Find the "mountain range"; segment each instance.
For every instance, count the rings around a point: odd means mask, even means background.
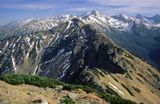
[[[7,73],[11,73],[28,74],[49,77],[69,83],[86,85],[94,88],[100,91],[113,94],[128,99],[132,100],[138,103],[151,104],[158,104],[160,97],[160,72],[156,69],[160,68],[160,47],[160,15],[149,17],[138,15],[135,17],[123,15],[108,16],[99,11],[95,10],[79,16],[75,16],[65,15],[61,16],[37,19],[30,19],[18,22],[12,22],[6,25],[0,27],[0,75]]]

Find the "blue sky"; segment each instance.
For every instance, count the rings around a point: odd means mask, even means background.
[[[7,23],[11,21],[17,20],[21,20],[31,18],[38,18],[66,14],[71,14],[76,15],[90,11],[94,9],[100,10],[104,13],[108,15],[122,14],[131,15],[141,14],[146,15],[151,15],[160,14],[160,0],[0,0],[0,25],[6,24]]]

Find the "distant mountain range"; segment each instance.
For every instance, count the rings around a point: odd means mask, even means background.
[[[108,16],[104,15],[102,12],[95,10],[94,11],[86,13],[82,15],[78,16],[74,16],[66,15],[54,17],[45,18],[37,19],[28,19],[23,21],[17,22],[12,22],[6,25],[0,27],[0,35],[1,39],[6,38],[4,37],[10,36],[28,34],[33,33],[31,32],[43,31],[51,29],[61,24],[71,20],[74,18],[78,18],[86,24],[88,24],[95,25],[93,26],[103,32],[112,39],[115,43],[124,48],[133,54],[139,57],[144,59],[146,61],[159,69],[160,67],[160,47],[159,49],[160,44],[159,39],[160,41],[160,16],[158,15],[152,16],[154,17],[149,17],[143,16],[139,14],[135,17],[128,16],[124,15]]]
[[[19,22],[13,22],[0,27],[0,74],[9,73],[14,72],[14,73],[38,75],[57,79],[65,82],[77,84],[84,84],[95,88],[100,91],[114,94],[137,102],[137,103],[154,104],[158,104],[160,96],[160,73],[153,66],[160,68],[160,23],[160,16],[158,15],[152,17],[148,17],[140,15],[134,17],[122,15],[111,16],[107,16],[99,11],[95,10],[94,11],[78,16],[71,16],[67,15],[50,18],[34,19],[30,19]]]

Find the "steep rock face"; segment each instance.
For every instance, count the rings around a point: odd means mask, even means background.
[[[118,15],[110,17],[110,16],[103,15],[102,13],[98,13],[99,15],[92,14],[82,17],[82,21],[84,21],[84,22],[92,25],[97,29],[98,29],[103,32],[109,37],[117,44],[125,49],[138,57],[140,57],[147,61],[149,63],[159,68],[159,47],[160,45],[158,40],[159,40],[160,29],[159,28],[159,22],[152,22],[154,21],[154,17],[144,17],[146,16],[138,17],[140,16],[134,17],[123,15]],[[156,16],[157,18],[159,17],[157,16]]]
[[[22,35],[32,33],[32,32],[43,31],[51,29],[56,26],[57,26],[62,23],[66,23],[65,22],[72,19],[74,17],[67,15],[62,15],[64,16],[60,16],[49,18],[51,17],[46,18],[34,19],[29,19],[21,21],[18,21],[12,22],[6,25],[2,26],[0,26],[0,33],[1,37],[0,38],[5,38],[6,36],[17,35]]]
[[[107,34],[114,42],[127,50],[133,54],[144,59],[145,60],[149,63],[155,66],[159,67],[159,58],[158,60],[159,54],[158,55],[159,50],[159,40],[158,42],[160,32],[158,28],[154,28],[154,27],[149,28],[142,23],[141,24],[135,23],[134,23],[130,32],[121,32],[114,29]]]
[[[71,69],[73,69],[73,73],[72,71],[70,75],[69,74],[64,77],[71,79],[68,81],[73,81],[74,83],[77,79],[77,82],[79,82],[77,76],[81,77],[80,73],[85,70],[96,68],[101,68],[112,73],[119,73],[123,74],[125,71],[126,70],[121,68],[124,66],[120,67],[117,63],[114,63],[113,58],[116,54],[121,51],[124,51],[120,48],[118,48],[115,50],[111,49],[115,47],[105,36],[105,35],[93,29],[93,27],[89,25],[85,25],[87,26],[84,26],[84,31],[86,36],[89,36],[85,38],[86,40],[87,41],[80,46],[79,47],[79,51],[77,52],[76,53],[72,61],[70,62],[74,62],[71,65]],[[116,51],[117,53],[114,53]]]
[[[160,60],[159,59],[160,55],[158,54],[160,50],[159,47],[160,45],[159,40],[160,28],[160,24],[159,19],[160,21],[160,16],[156,15],[152,17],[148,17],[140,15],[135,16],[137,17],[123,15],[109,16],[108,16],[97,10],[94,10],[94,11],[84,14],[80,16],[71,16],[67,15],[54,17],[45,18],[37,19],[29,19],[19,22],[12,22],[4,26],[0,26],[0,39],[1,39],[15,35],[13,36],[29,34],[33,32],[46,31],[60,25],[61,24],[73,19],[75,17],[81,20],[86,24],[89,24],[93,26],[97,29],[98,29],[112,39],[115,43],[124,48],[128,51],[137,56],[142,58],[149,63],[153,65],[159,69],[159,64]]]
[[[39,64],[40,64],[40,61],[42,53],[45,51],[45,48],[50,46],[50,44],[56,44],[57,41],[62,37],[64,36],[58,32],[65,28],[69,25],[69,22],[66,22],[61,28],[57,29],[56,28],[54,33],[51,33],[51,31],[48,31],[34,32],[30,34],[27,34],[19,36],[11,36],[2,40],[0,44],[1,48],[1,67],[4,73],[6,71],[11,71],[13,68],[15,72],[24,73],[28,73],[35,74]],[[23,69],[23,70],[20,69],[24,68]]]
[[[26,34],[19,36],[11,36],[2,40],[0,43],[1,52],[0,53],[0,63],[1,67],[0,74],[14,71],[16,73],[37,75],[49,77],[54,78],[70,83],[82,84],[86,84],[95,88],[102,91],[112,93],[133,100],[137,102],[152,103],[158,103],[160,95],[159,94],[159,87],[160,83],[159,81],[160,77],[160,73],[155,70],[154,68],[135,57],[125,50],[118,46],[113,43],[112,40],[107,37],[107,34],[95,28],[91,25],[87,25],[78,18],[75,18],[70,21],[61,24],[47,31],[34,32],[30,34]],[[139,85],[142,88],[138,88]],[[150,100],[150,95],[152,96]]]

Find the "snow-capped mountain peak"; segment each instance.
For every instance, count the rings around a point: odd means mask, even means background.
[[[110,27],[119,31],[130,31],[132,28],[133,23],[141,24],[141,23],[145,25],[145,26],[149,28],[156,27],[160,28],[160,16],[147,17],[142,15],[132,16],[128,16],[123,14],[112,16],[108,16],[98,10],[94,10],[92,11],[79,16],[66,15],[51,17],[42,18],[34,19],[27,19],[19,22],[12,22],[0,28],[0,34],[5,34],[5,36],[18,34],[18,35],[22,34],[29,33],[37,31],[43,31],[51,29],[56,26],[57,26],[62,23],[72,20],[73,18],[77,18],[81,20],[85,23],[87,24],[91,24],[98,28],[102,28],[103,27],[108,30],[109,30],[109,26]]]
[[[154,22],[147,17],[142,15],[143,14],[138,14],[137,13],[136,18],[145,23],[153,24],[152,23]]]
[[[123,15],[125,14],[119,14],[121,15],[116,15],[112,17],[120,21],[127,22],[132,22],[136,20],[136,18],[131,16]]]
[[[141,19],[145,17],[141,14],[137,14],[136,17],[136,18]]]
[[[84,18],[88,18],[90,16],[100,17],[101,15],[101,17],[106,16],[102,13],[103,12],[98,10],[94,10],[89,12],[84,13],[78,17]]]
[[[26,24],[34,20],[33,18],[29,18],[29,19],[24,20],[21,22],[19,23],[23,24]]]
[[[97,16],[99,16],[103,14],[101,11],[97,10],[93,10],[92,12],[91,10],[91,14]]]

